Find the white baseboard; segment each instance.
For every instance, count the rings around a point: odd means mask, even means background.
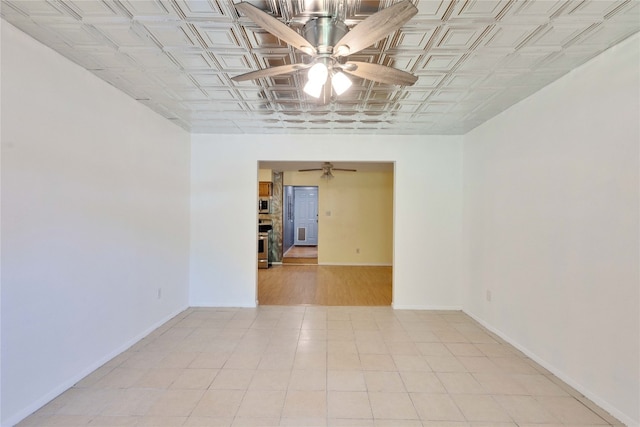
[[[552,365],[529,349],[491,325],[486,322],[479,317],[469,311],[463,310],[464,313],[468,315],[484,327],[504,340],[513,346],[547,370],[582,394],[597,405],[622,422],[627,426],[631,426],[640,427],[640,421],[635,421],[625,414],[577,381],[567,375],[556,367]]]
[[[137,335],[106,355],[101,358],[56,387],[17,413],[11,416],[2,423],[2,427],[13,426],[29,416],[72,387],[81,380],[88,375],[131,347],[139,341],[164,324],[185,310],[190,306],[184,306],[184,307],[172,313]]]
[[[391,303],[393,308],[399,310],[419,310],[442,311],[462,311],[462,306],[443,306],[421,305],[400,305]]]

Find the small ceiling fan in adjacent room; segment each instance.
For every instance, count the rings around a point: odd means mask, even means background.
[[[395,68],[375,63],[348,60],[348,56],[363,50],[389,34],[399,29],[419,11],[410,0],[403,0],[368,17],[350,29],[345,23],[344,2],[335,16],[323,16],[311,19],[302,27],[302,35],[286,24],[251,4],[246,2],[235,4],[236,8],[259,26],[293,47],[310,56],[310,61],[267,68],[232,77],[234,81],[244,81],[287,74],[308,69],[308,80],[303,90],[312,97],[319,98],[322,94],[326,100],[331,94],[331,87],[338,96],[351,87],[351,81],[346,74],[384,84],[403,85],[412,85],[418,80],[415,75]],[[330,77],[331,85],[326,84]]]
[[[334,178],[332,171],[358,172],[356,169],[335,168],[333,164],[329,162],[324,162],[321,168],[300,169],[299,172],[322,171],[321,178],[325,179],[329,179]]]

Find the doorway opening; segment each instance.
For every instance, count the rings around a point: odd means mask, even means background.
[[[309,305],[390,306],[393,301],[393,249],[395,164],[391,162],[365,162],[331,161],[334,172],[330,178],[324,173],[322,161],[258,161],[258,181],[272,181],[271,211],[269,217],[273,224],[270,266],[266,269],[259,269],[256,280],[256,303],[262,305]]]
[[[283,264],[318,264],[318,186],[297,186],[285,185],[283,193]]]

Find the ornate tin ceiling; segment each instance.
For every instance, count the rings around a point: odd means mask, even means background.
[[[301,91],[306,80],[305,72],[272,78],[236,83],[230,77],[261,68],[307,61],[307,57],[261,29],[236,11],[232,0],[2,0],[0,15],[7,21],[192,133],[310,133],[463,134],[612,46],[640,30],[640,4],[638,0],[577,0],[563,1],[467,0],[450,1],[412,0],[420,12],[401,29],[349,59],[389,65],[418,75],[418,82],[412,87],[389,86],[355,78],[352,88],[324,106]],[[338,0],[253,0],[249,1],[298,30],[310,18],[334,13]],[[376,11],[394,4],[394,0],[346,0],[347,24],[352,27]]]

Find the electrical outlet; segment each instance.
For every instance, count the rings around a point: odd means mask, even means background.
[[[492,295],[491,290],[487,290],[486,293],[486,300],[489,302],[491,302],[492,298]]]
[[[162,288],[158,288],[157,293],[157,298],[160,299],[162,298]]]

